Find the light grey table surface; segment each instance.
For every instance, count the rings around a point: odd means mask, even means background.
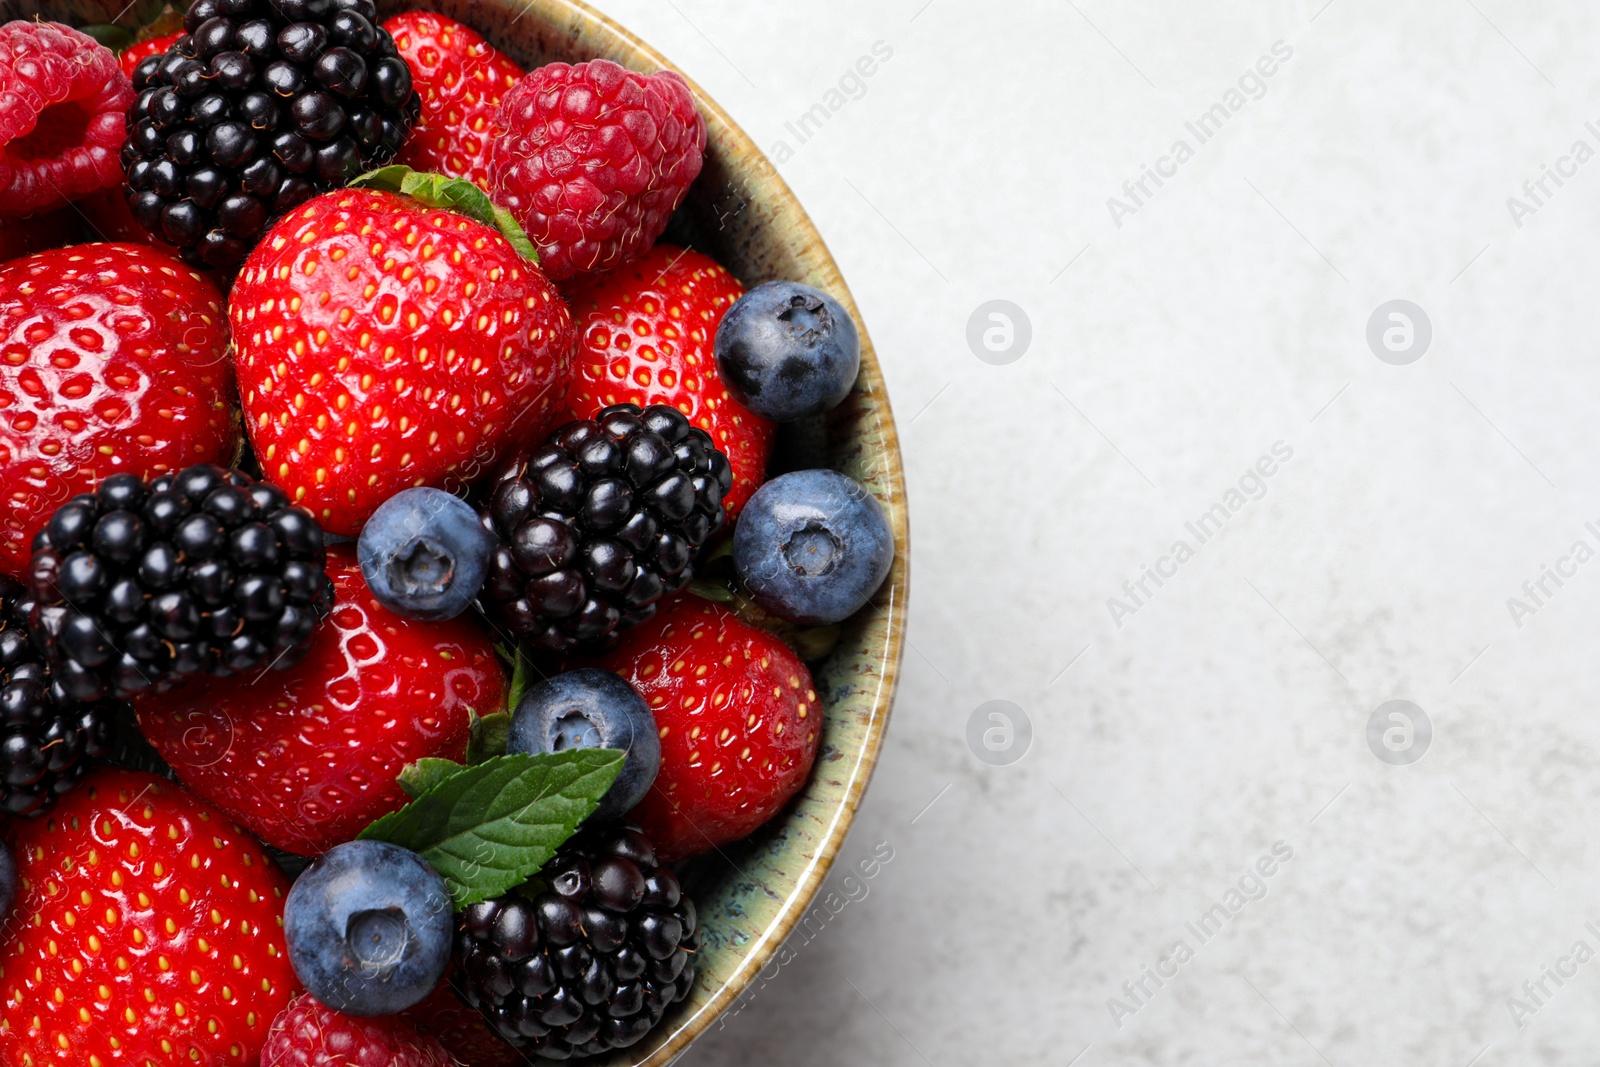
[[[601,7],[685,67],[774,157],[842,264],[882,358],[905,447],[914,545],[909,645],[897,708],[874,783],[834,876],[837,912],[682,1062],[693,1067],[823,1064],[1506,1066],[1592,1063],[1600,1036],[1600,732],[1594,712],[1600,631],[1600,254],[1600,12],[1593,3],[1468,0],[926,2],[602,0]],[[1009,733],[985,711],[969,746],[969,719],[991,700],[1021,708]]]

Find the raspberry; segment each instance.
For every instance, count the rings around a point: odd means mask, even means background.
[[[650,249],[701,169],[707,131],[686,82],[674,72],[640,75],[606,59],[577,64],[553,63],[534,70],[506,94],[496,115],[497,136],[491,140],[489,170],[493,189],[538,246],[544,273],[557,282],[580,273],[605,271]]]
[[[466,1067],[525,1067],[525,1056],[495,1035],[479,1012],[463,1003],[453,990],[457,980],[450,973],[430,995],[401,1017],[416,1025],[419,1031],[437,1038],[442,1046]]]
[[[355,1018],[338,1014],[306,994],[291,1002],[275,1019],[260,1058],[261,1067],[453,1067],[455,1061],[434,1038],[421,1034],[410,1023],[398,1018]]]
[[[63,25],[19,20],[0,25],[0,216],[21,216],[48,209],[121,182],[118,151],[124,139],[124,114],[134,98],[130,83],[112,52],[84,34]]]

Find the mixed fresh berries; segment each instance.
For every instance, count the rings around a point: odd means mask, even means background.
[[[159,249],[181,262],[181,251],[153,235],[135,219],[120,188],[108,189],[76,201],[67,210],[73,214],[72,220],[83,232],[83,239],[101,242],[145,245]],[[45,247],[70,243],[70,238]],[[193,272],[197,268],[187,267]]]
[[[68,700],[90,701],[164,691],[193,676],[288,669],[303,659],[315,627],[332,605],[332,588],[324,571],[323,532],[305,510],[291,505],[282,490],[237,471],[203,463],[146,483],[131,473],[106,477],[93,493],[78,495],[56,510],[36,539],[29,577],[34,599],[29,625],[51,664],[53,684]]]
[[[462,912],[456,948],[460,990],[466,1001],[480,1010],[504,1040],[535,1055],[557,1060],[592,1055],[634,1044],[658,1022],[670,1004],[685,998],[695,979],[694,955],[699,943],[696,910],[670,868],[662,865],[649,839],[629,827],[581,833],[562,848],[543,873],[548,889],[531,898],[515,894],[474,904]]]
[[[131,211],[148,231],[180,249],[196,265],[228,268],[241,262],[273,221],[319,193],[342,185],[370,167],[395,157],[420,109],[409,69],[388,33],[376,26],[373,0],[193,0],[184,18],[184,32],[163,54],[144,57],[131,75],[136,97],[126,116],[127,139],[121,155]]]
[[[522,257],[500,232],[465,215],[385,191],[353,188],[326,194],[298,209],[276,226],[246,262],[228,302],[244,420],[263,471],[334,533],[354,536],[382,502],[404,488],[426,484],[452,490],[483,478],[497,458],[538,441],[559,414],[560,397],[570,377],[574,341],[569,308],[536,264]]]
[[[75,29],[39,21],[0,25],[0,642],[0,1064],[152,1067],[489,1067],[602,1054],[639,1043],[695,986],[704,933],[674,865],[756,833],[803,790],[822,745],[827,717],[804,659],[872,598],[894,559],[894,525],[866,487],[832,470],[798,470],[764,484],[779,424],[819,418],[854,390],[862,341],[844,303],[796,281],[744,286],[702,250],[656,244],[702,169],[708,128],[678,74],[638,74],[605,59],[524,69],[469,26],[433,12],[401,11],[379,25],[374,0],[191,0],[176,34],[165,16],[119,58]]]
[[[707,131],[687,83],[674,71],[642,76],[606,59],[576,64],[552,63],[534,70],[507,92],[499,107],[489,151],[490,183],[538,248],[545,271],[555,280],[608,271],[647,250],[659,237],[702,168]]]
[[[123,140],[123,118],[133,100],[133,93],[112,52],[81,32],[59,24],[16,21],[0,25],[0,216],[25,216],[55,207],[120,182],[118,152]]]
[[[494,477],[484,521],[498,539],[484,592],[505,627],[540,649],[603,648],[622,629],[651,617],[660,598],[689,582],[695,552],[724,523],[723,501],[733,476],[727,458],[713,447],[710,437],[672,407],[622,404],[600,410],[594,419],[571,422],[554,433],[544,446],[505,466]]]
[[[119,67],[131,81],[140,63],[147,57],[161,57],[185,34],[181,31],[159,35],[136,43],[121,52],[118,58]]]
[[[503,97],[524,77],[524,70],[470,27],[433,11],[406,11],[387,20],[382,26],[393,38],[400,55],[412,69],[414,84],[421,97],[421,115],[396,160],[415,169],[467,179],[485,188],[490,185],[488,163],[494,118]]]
[[[327,557],[334,593],[333,608],[298,666],[245,679],[211,678],[138,703],[141,730],[185,784],[276,848],[312,857],[354,836],[372,821],[402,806],[407,799],[397,779],[407,765],[426,758],[461,760],[466,756],[472,717],[499,710],[504,701],[503,681],[490,634],[464,620],[427,624],[398,617],[381,606],[366,585],[347,546],[336,546]]]
[[[298,991],[280,924],[289,883],[254,839],[172,782],[141,772],[102,769],[91,775],[46,818],[13,822],[7,830],[22,886],[0,955],[0,1062],[19,1065],[182,1064],[253,1065],[274,1019]]]
[[[602,408],[621,403],[674,406],[695,426],[710,435],[714,447],[728,458],[733,474],[732,488],[723,503],[731,520],[762,481],[773,448],[776,424],[747,410],[729,394],[714,360],[714,340],[724,315],[745,291],[728,271],[707,256],[692,250],[659,244],[647,254],[624,267],[568,288],[580,347],[567,405],[574,418],[593,418]]]
[[[419,1032],[435,1038],[459,1063],[473,1067],[519,1067],[526,1063],[524,1054],[501,1039],[491,1029],[483,1015],[462,1000],[453,987],[454,973],[448,971],[446,977],[429,996],[398,1018],[413,1024]]]
[[[34,537],[56,507],[115,473],[154,478],[198,463],[231,461],[239,439],[231,373],[227,363],[228,334],[222,298],[214,283],[169,256],[148,248],[121,244],[96,244],[46,251],[0,264],[0,500],[0,572],[25,576]]]

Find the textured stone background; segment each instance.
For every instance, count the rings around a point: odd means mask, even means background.
[[[869,861],[873,878],[831,882],[844,904],[742,1008],[686,1055],[684,1064],[1335,1065],[1589,1064],[1600,1036],[1600,961],[1570,958],[1575,942],[1600,953],[1600,767],[1600,733],[1590,707],[1600,669],[1600,561],[1569,558],[1577,540],[1598,552],[1600,374],[1594,337],[1600,161],[1569,157],[1577,140],[1600,152],[1600,14],[1591,4],[1502,0],[960,3],[953,0],[742,5],[729,0],[602,0],[601,7],[684,66],[776,158],[850,277],[885,366],[905,447],[915,544],[907,668],[881,766],[841,862]],[[990,700],[1012,701],[1032,723],[1031,747],[1010,766],[982,762],[967,745],[968,717]],[[1392,698],[1415,702],[1433,727],[1427,754],[1407,767],[1378,759],[1366,736],[1373,711]],[[967,341],[969,317],[991,299],[1013,301],[1031,323],[1032,342],[1014,363],[982,362]],[[1431,345],[1406,366],[1379,360],[1366,337],[1375,308],[1409,299],[1431,323]],[[1280,41],[1292,52],[1204,145],[1187,128]],[[1292,854],[1207,942],[1188,931],[1277,842]],[[1193,556],[1120,621],[1106,604],[1182,538]],[[1183,138],[1195,153],[1137,205],[1121,191]],[[1124,993],[1182,939],[1192,952],[1172,978]],[[1243,494],[1227,493],[1278,442],[1292,457]],[[1201,545],[1184,523],[1237,500],[1219,535]],[[858,84],[846,76],[878,41],[893,54]],[[1534,600],[1521,590],[1548,566],[1571,573]],[[1548,965],[1576,974],[1529,993]],[[822,104],[804,140],[786,125]],[[1572,174],[1533,191],[1546,166]],[[1112,218],[1112,195],[1138,210]]]

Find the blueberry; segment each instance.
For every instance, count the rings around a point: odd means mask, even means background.
[[[302,983],[323,1004],[343,1014],[366,1017],[394,1014],[413,1006],[435,988],[450,961],[454,925],[451,900],[442,877],[415,853],[386,842],[358,840],[336,846],[318,858],[298,877],[284,905],[284,928],[290,963]]]
[[[733,560],[736,571],[762,608],[795,623],[818,625],[841,621],[863,606],[888,574],[895,552],[892,532],[881,506],[865,487],[850,477],[830,470],[804,470],[783,475],[764,484],[747,503],[733,535]]]
[[[507,752],[535,754],[586,748],[614,748],[627,753],[623,768],[592,817],[596,821],[614,818],[628,811],[644,799],[660,768],[661,750],[657,724],[643,697],[617,674],[599,669],[585,668],[559,674],[529,687],[514,711],[507,748]]]
[[[495,543],[474,509],[458,497],[435,488],[419,487],[402,491],[383,503],[365,525],[358,540],[358,556],[364,578],[376,599],[388,609],[407,618],[434,621],[449,619],[462,613],[476,597],[484,581]]]
[[[728,390],[751,411],[781,423],[831,410],[848,395],[857,377],[860,360],[859,336],[853,320],[836,299],[821,291],[795,282],[773,281],[752,288],[729,309],[717,331],[714,347],[716,361]]]
[[[19,885],[18,871],[12,855],[8,847],[0,842],[0,923],[6,922],[16,902]]]

